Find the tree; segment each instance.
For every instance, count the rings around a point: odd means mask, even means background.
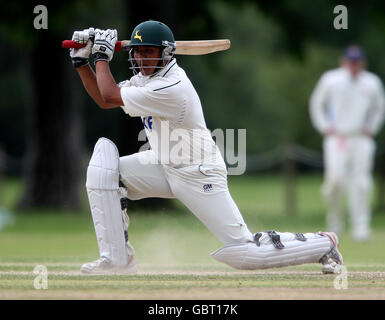
[[[29,126],[28,124],[27,151],[25,166],[25,190],[20,202],[22,208],[42,207],[46,206],[73,209],[80,207],[80,195],[79,190],[81,178],[83,140],[82,136],[81,103],[79,92],[74,84],[74,74],[71,69],[68,54],[58,46],[53,47],[54,43],[59,44],[61,39],[45,31],[39,33],[37,44],[29,55],[31,84],[34,96],[28,110]],[[67,63],[56,63],[59,61],[67,61]]]
[[[25,97],[25,106],[27,117],[27,149],[25,158],[24,175],[25,185],[24,192],[20,200],[19,207],[26,209],[30,208],[53,207],[69,209],[79,208],[80,198],[79,190],[81,175],[83,142],[82,138],[81,105],[78,92],[73,84],[74,75],[71,69],[68,53],[61,49],[60,45],[61,41],[67,34],[65,21],[71,16],[74,2],[61,3],[48,3],[49,23],[48,28],[35,29],[33,22],[36,17],[33,4],[19,3],[11,3],[3,13],[1,31],[5,33],[9,41],[26,53],[22,57],[28,61],[27,76],[28,82],[21,85],[29,87],[29,96]]]

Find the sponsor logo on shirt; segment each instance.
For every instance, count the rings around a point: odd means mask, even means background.
[[[147,116],[149,117],[142,117],[142,122],[144,127],[150,131],[152,131],[152,123],[153,125],[152,118],[154,117],[150,116]]]

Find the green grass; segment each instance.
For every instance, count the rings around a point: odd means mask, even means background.
[[[242,292],[247,289],[249,298],[300,298],[300,292],[309,298],[316,297],[313,290],[320,289],[319,298],[345,298],[346,291],[338,291],[333,288],[333,275],[327,276],[320,274],[320,265],[308,265],[252,272],[234,270],[213,260],[209,254],[221,246],[220,242],[186,209],[176,200],[174,210],[130,211],[131,225],[129,229],[130,240],[135,248],[140,274],[127,276],[85,276],[78,273],[81,263],[97,258],[98,252],[91,216],[86,204],[81,212],[60,212],[52,210],[21,212],[14,209],[22,188],[19,180],[4,180],[1,190],[0,206],[14,213],[14,223],[0,231],[0,299],[19,298],[35,298],[39,299],[58,298],[146,299],[150,298],[161,299],[226,298],[244,299]],[[324,206],[320,195],[321,175],[300,176],[297,181],[297,211],[295,216],[287,216],[284,209],[284,187],[280,176],[233,176],[229,178],[230,190],[252,232],[270,229],[298,232],[315,232],[324,229]],[[348,231],[341,238],[341,249],[349,274],[349,298],[367,298],[385,299],[385,251],[382,246],[385,241],[385,212],[376,212],[373,217],[373,237],[370,242],[358,244],[353,242]],[[32,283],[34,278],[33,269],[38,264],[45,265],[49,272],[49,291],[34,290]],[[263,295],[259,289],[264,287]]]

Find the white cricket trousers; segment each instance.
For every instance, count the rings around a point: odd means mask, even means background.
[[[127,188],[128,199],[135,200],[151,197],[164,198],[178,198],[223,244],[241,243],[253,241],[253,235],[248,229],[241,215],[228,190],[226,167],[218,165],[194,165],[177,169],[157,164],[152,150],[141,152],[120,158],[119,167],[122,182]]]
[[[322,191],[326,201],[327,209],[326,220],[328,230],[341,234],[344,227],[344,220],[343,209],[345,196],[347,195],[349,213],[352,237],[357,240],[366,240],[370,235],[370,228],[371,214],[370,205],[372,185],[372,172],[375,149],[375,143],[371,137],[360,135],[343,136],[339,135],[334,135],[324,138],[324,152],[325,174]]]
[[[121,182],[127,187],[128,199],[135,200],[147,197],[170,198],[177,198],[225,245],[211,254],[213,258],[234,268],[251,270],[309,263],[318,263],[322,257],[330,251],[332,243],[329,237],[321,234],[307,233],[305,241],[298,240],[294,233],[278,233],[285,247],[283,250],[275,248],[267,232],[263,233],[259,245],[254,240],[228,190],[227,183],[227,173],[224,163],[220,165],[209,164],[201,165],[193,165],[177,169],[157,164],[154,160],[154,153],[150,150],[120,158],[119,166]]]

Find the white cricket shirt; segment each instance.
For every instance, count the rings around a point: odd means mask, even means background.
[[[346,135],[353,134],[361,134],[364,129],[367,130],[374,135],[379,131],[384,119],[384,93],[382,83],[379,77],[372,73],[367,71],[361,71],[354,79],[346,68],[338,68],[324,73],[317,84],[311,96],[310,103],[310,113],[313,124],[319,132],[323,134],[329,129],[334,129],[337,133]]]
[[[178,66],[175,57],[167,66],[154,76],[145,76],[140,73],[130,79],[119,84],[121,88],[121,97],[124,103],[123,110],[132,117],[141,117],[151,147],[160,163],[174,167],[181,167],[194,164],[209,163],[216,163],[225,167],[223,159],[206,125],[200,100],[191,82],[182,68]]]

